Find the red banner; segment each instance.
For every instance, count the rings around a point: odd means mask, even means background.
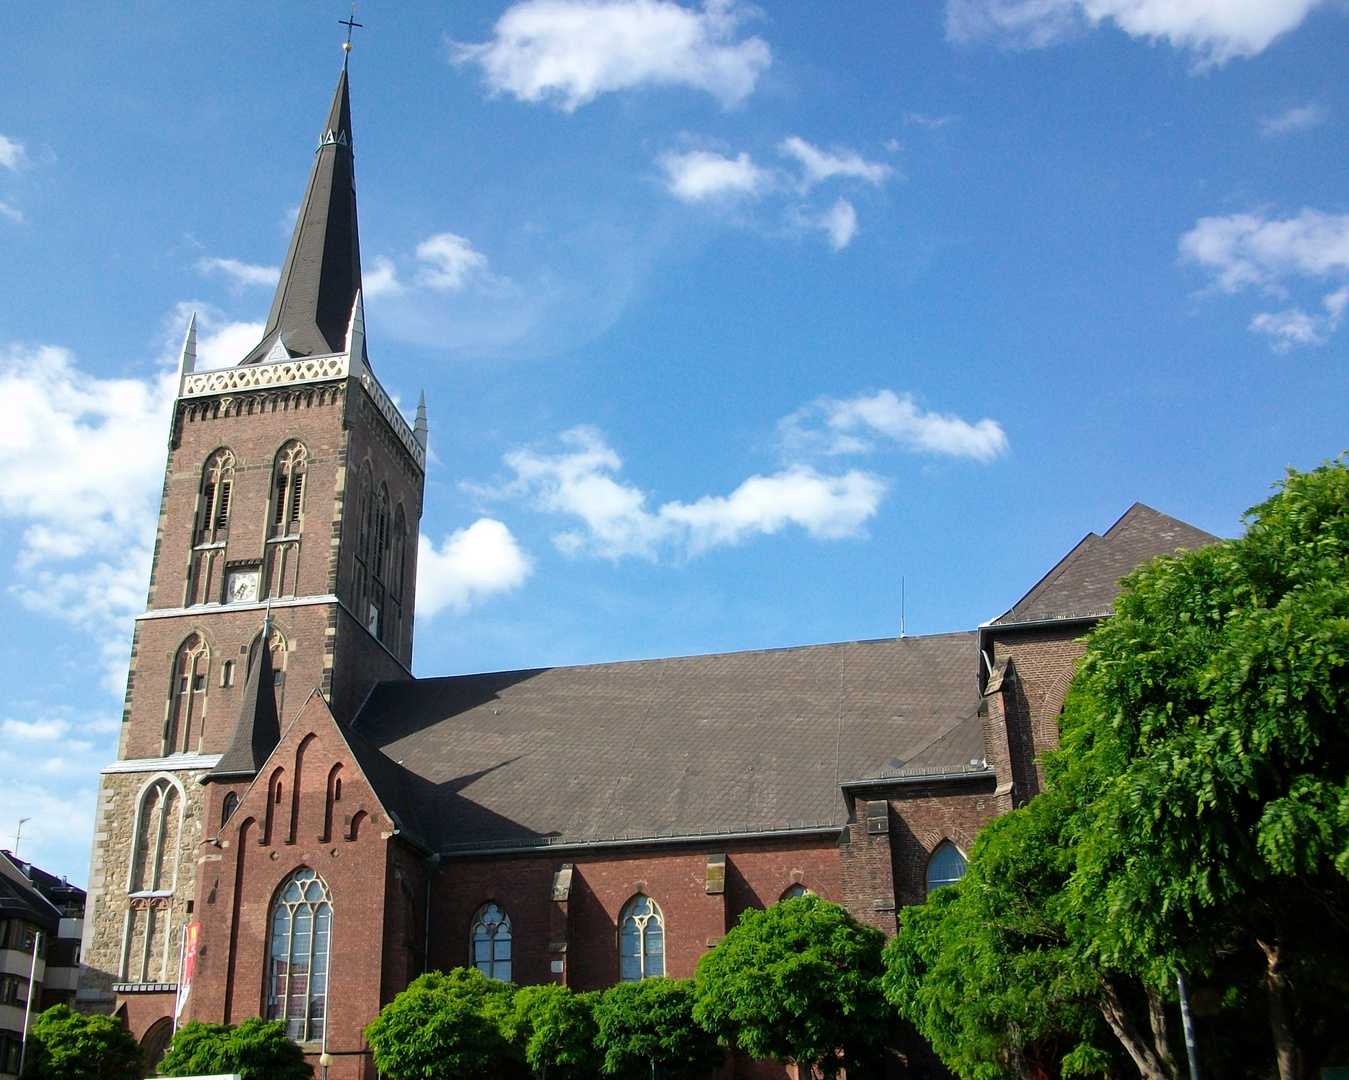
[[[190,990],[198,948],[199,923],[193,923],[185,926],[182,957],[181,961],[175,1010],[175,1023],[181,1015]]]

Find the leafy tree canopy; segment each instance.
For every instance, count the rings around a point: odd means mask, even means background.
[[[695,1017],[726,1045],[735,1044],[751,1055],[812,1066],[832,1077],[851,1060],[860,1060],[890,1034],[892,1014],[881,990],[883,935],[875,929],[858,924],[844,908],[812,895],[780,901],[763,911],[748,910],[717,947],[702,958],[697,968]]]
[[[599,1072],[602,1059],[595,1046],[597,1031],[593,1013],[598,995],[575,993],[562,985],[544,984],[518,988],[514,998],[514,1012],[509,1023],[511,1042],[522,1049],[528,1065],[541,1077],[553,1077],[557,1080],[588,1080]]]
[[[80,1015],[64,1005],[57,1005],[39,1015],[30,1028],[23,1075],[24,1080],[140,1080],[144,1067],[141,1050],[135,1039],[120,1020],[106,1015]]]
[[[239,1025],[190,1022],[177,1031],[167,1052],[158,1067],[158,1074],[165,1077],[211,1075],[237,1073],[245,1080],[311,1080],[314,1069],[305,1059],[300,1047],[287,1037],[284,1022],[249,1018]]]
[[[619,984],[604,992],[593,1009],[597,1028],[596,1048],[603,1053],[603,1074],[629,1080],[649,1080],[654,1061],[656,1076],[662,1080],[701,1077],[724,1062],[725,1052],[714,1037],[693,1019],[694,997],[692,981],[660,977]]]
[[[364,1032],[380,1073],[398,1080],[472,1080],[485,1075],[498,1076],[516,1069],[521,1055],[504,1033],[514,1013],[514,985],[489,979],[475,968],[456,968],[448,973],[432,972],[421,976],[384,1008]]]

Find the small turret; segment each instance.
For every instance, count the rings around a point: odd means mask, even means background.
[[[420,395],[416,415],[414,429],[414,437],[424,451],[427,447],[428,432],[427,411],[424,390]]]

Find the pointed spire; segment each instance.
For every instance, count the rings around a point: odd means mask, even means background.
[[[266,362],[279,341],[293,357],[343,352],[353,301],[361,286],[361,275],[347,70],[343,67],[321,138],[261,343],[246,356],[243,364]]]
[[[270,641],[270,606],[258,648],[258,654],[243,691],[239,712],[229,745],[208,778],[214,781],[224,781],[254,777],[280,741],[279,722],[276,705]]]
[[[414,430],[414,437],[423,450],[427,449],[428,428],[425,395],[423,390],[420,395],[416,415]]]
[[[365,350],[365,324],[363,312],[362,290],[358,289],[352,309],[345,342],[345,350],[353,362],[353,371],[357,363],[367,365]]]
[[[194,311],[191,316],[180,355],[179,371],[180,385],[180,392],[182,377],[193,372],[195,368],[197,343],[196,334],[196,315]]]

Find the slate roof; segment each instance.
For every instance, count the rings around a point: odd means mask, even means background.
[[[342,353],[361,274],[347,71],[344,66],[334,94],[261,342],[243,359],[242,364],[264,362],[278,337],[293,357]]]
[[[280,729],[275,697],[271,649],[263,645],[257,650],[258,658],[247,680],[241,699],[239,711],[229,744],[207,780],[228,781],[256,775],[280,741]],[[265,642],[270,638],[266,622],[261,639]]]
[[[383,772],[370,778],[399,823],[429,847],[445,852],[648,838],[696,837],[843,825],[847,818],[839,782],[923,771],[960,771],[984,754],[977,716],[977,634],[959,633],[797,648],[392,682],[378,684],[352,725],[363,763]]]
[[[1171,555],[1178,549],[1192,550],[1219,542],[1219,538],[1137,502],[1102,536],[1090,533],[1006,613],[992,623],[996,626],[1049,620],[1092,617],[1111,614],[1121,579],[1144,562],[1158,555]]]

